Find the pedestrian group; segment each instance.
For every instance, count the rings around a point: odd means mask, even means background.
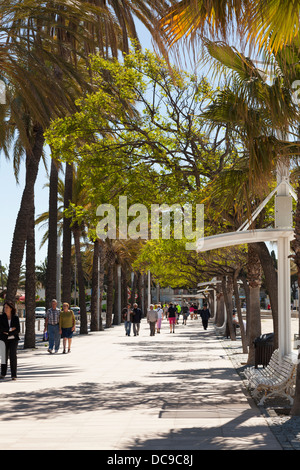
[[[57,306],[57,300],[53,298],[51,305],[46,314],[45,321],[44,336],[47,335],[49,343],[48,350],[50,354],[58,352],[60,347],[60,340],[63,339],[63,354],[71,352],[72,337],[75,330],[76,324],[75,316],[68,303],[64,302],[61,311]],[[182,324],[186,326],[189,315],[193,319],[197,319],[199,314],[202,320],[203,328],[207,329],[210,312],[206,304],[200,309],[194,304],[190,305],[184,304],[182,307],[178,304],[171,302],[168,304],[151,304],[147,311],[146,318],[150,328],[150,336],[155,336],[155,333],[160,334],[163,318],[169,321],[170,333],[175,333],[175,327],[179,324],[179,320],[181,313],[183,318]],[[17,376],[17,351],[19,339],[20,327],[19,319],[16,313],[16,308],[12,302],[5,301],[2,314],[0,316],[0,348],[1,370],[0,379],[4,379],[7,373],[8,358],[10,362],[11,376],[12,380],[16,380]],[[122,310],[122,319],[124,322],[126,336],[131,336],[131,325],[132,327],[134,336],[138,336],[140,332],[140,327],[142,316],[142,311],[135,302],[132,308],[130,303]]]
[[[208,321],[210,317],[210,311],[206,304],[204,304],[202,309],[199,309],[197,305],[194,304],[190,305],[186,304],[182,307],[178,304],[171,302],[168,304],[150,304],[146,315],[146,319],[149,325],[150,331],[150,336],[155,336],[155,333],[160,334],[163,318],[169,321],[170,333],[175,333],[175,326],[179,324],[179,320],[181,313],[183,318],[182,324],[186,326],[189,315],[193,319],[198,319],[198,314],[202,320],[203,327],[206,331],[208,325]],[[132,309],[131,304],[128,304],[122,311],[122,319],[124,323],[125,331],[125,336],[131,336],[131,328],[133,325],[133,330],[134,336],[139,335],[141,319],[143,315],[141,310],[135,302]]]

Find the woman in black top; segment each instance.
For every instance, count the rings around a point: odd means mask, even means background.
[[[9,356],[10,362],[11,374],[12,380],[16,380],[17,374],[17,348],[19,339],[20,325],[18,316],[16,314],[16,310],[13,303],[7,301],[4,303],[3,312],[0,316],[0,340],[4,342],[6,355],[5,360],[5,364],[2,357],[1,370],[1,374],[0,378],[2,379],[6,376],[7,370],[7,366],[8,358]]]

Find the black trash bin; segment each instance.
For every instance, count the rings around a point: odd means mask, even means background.
[[[255,339],[253,343],[254,343],[255,353],[255,367],[256,369],[258,365],[262,365],[263,367],[267,366],[274,351],[274,333],[267,333],[269,334],[264,334],[256,338]]]

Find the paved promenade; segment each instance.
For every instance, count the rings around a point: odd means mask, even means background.
[[[0,383],[1,402],[0,417],[0,449],[89,450],[99,449],[114,450],[282,450],[281,446],[269,427],[267,421],[252,401],[225,350],[215,335],[212,325],[204,332],[200,320],[188,321],[188,325],[178,325],[175,334],[170,334],[167,322],[163,320],[162,333],[150,338],[148,325],[143,318],[139,337],[125,337],[124,326],[120,325],[107,330],[73,338],[72,353],[48,355],[46,346],[40,344],[36,350],[20,350],[18,357],[18,380],[14,382],[9,377]]]

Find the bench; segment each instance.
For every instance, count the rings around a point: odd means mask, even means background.
[[[274,396],[278,396],[288,398],[291,404],[294,402],[292,396],[295,383],[297,366],[297,361],[296,356],[292,354],[279,358],[279,350],[277,349],[273,353],[269,363],[265,368],[258,369],[252,367],[244,371],[246,377],[248,381],[248,385],[254,398],[258,398],[261,392],[265,393],[258,404],[259,406],[264,404],[265,399]]]
[[[218,336],[224,336],[226,331],[226,324],[225,324],[220,327],[219,327],[215,325],[214,328],[215,326],[215,331]]]

